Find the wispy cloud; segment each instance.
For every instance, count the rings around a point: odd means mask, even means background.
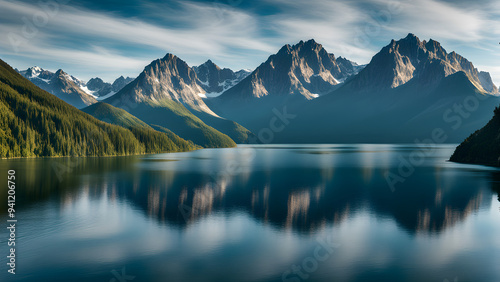
[[[1,0],[0,5],[9,16],[10,24],[0,26],[0,33],[6,36],[0,42],[3,55],[23,57],[30,59],[45,58],[65,65],[72,63],[101,69],[118,68],[126,71],[130,68],[140,71],[137,67],[145,53],[141,48],[157,50],[156,54],[174,53],[180,56],[189,56],[193,62],[212,58],[229,61],[234,59],[245,51],[272,53],[275,47],[255,39],[259,37],[255,18],[248,14],[229,7],[183,2],[181,10],[172,15],[165,15],[177,20],[177,23],[185,22],[184,27],[165,27],[160,24],[152,24],[136,18],[124,18],[109,14],[61,6],[56,16],[50,19],[46,25],[37,29],[36,35],[19,45],[17,52],[13,49],[12,42],[8,40],[8,34],[13,32],[20,36],[25,22],[21,20],[37,13],[40,9],[35,4],[17,3]],[[130,47],[137,47],[137,59],[125,55]],[[71,41],[80,44],[71,49],[59,43]],[[231,50],[238,50],[237,54]],[[150,57],[150,61],[155,57]]]
[[[411,29],[414,33],[425,35],[429,37],[438,38],[442,40],[456,40],[466,42],[476,42],[483,39],[488,28],[488,18],[486,12],[477,9],[473,10],[469,8],[460,8],[455,6],[451,3],[440,2],[435,0],[417,0],[413,1],[402,1],[402,12],[397,20],[398,24],[393,26],[391,29],[396,31],[403,32]]]
[[[62,68],[73,74],[87,79],[98,75],[110,80],[119,75],[137,75],[148,62],[169,52],[177,55],[191,64],[198,64],[210,58],[222,66],[238,69],[255,67],[283,45],[313,38],[331,52],[365,64],[373,55],[392,39],[403,37],[410,31],[424,39],[432,38],[441,42],[448,51],[455,50],[479,65],[483,65],[486,71],[494,70],[491,58],[498,45],[500,30],[493,28],[500,25],[500,5],[498,1],[486,0],[477,3],[468,1],[452,2],[437,0],[338,0],[334,1],[326,0],[292,1],[284,0],[256,0],[235,5],[228,5],[231,1],[195,2],[175,0],[169,1],[171,5],[142,2],[134,18],[115,11],[97,10],[69,4],[59,6],[56,14],[49,17],[46,23],[37,28],[36,34],[20,45],[16,53],[12,46],[8,34],[21,34],[27,22],[22,18],[30,20],[42,10],[38,3],[0,0],[2,15],[0,30],[0,55],[8,61],[21,67],[38,64],[43,67]],[[268,12],[255,8],[263,6],[275,8]],[[494,73],[494,80],[500,83],[500,74]]]

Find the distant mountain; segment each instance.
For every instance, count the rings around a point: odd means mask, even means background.
[[[107,98],[113,95],[119,91],[125,86],[129,83],[135,79],[129,77],[125,78],[121,76],[115,80],[112,84],[103,81],[102,79],[98,77],[90,79],[86,84],[87,92],[92,95],[97,96],[97,99],[100,100]]]
[[[500,92],[499,91],[498,87],[494,84],[490,75],[488,72],[481,71],[478,75],[479,81],[484,90],[493,94],[497,94]]]
[[[54,73],[51,72],[38,67],[33,67],[19,73],[39,87],[54,95],[77,108],[83,108],[97,102],[95,98],[81,89],[86,83],[66,73],[60,69]]]
[[[101,78],[95,77],[97,78],[91,78],[86,84],[87,90],[88,88],[88,93],[97,97],[101,97],[106,95],[112,92],[113,91],[112,87],[113,86],[109,83],[104,82]]]
[[[480,72],[474,67],[472,63],[455,52],[447,53],[440,43],[431,39],[428,41],[421,41],[413,34],[408,34],[407,37],[398,41],[392,40],[390,44],[383,48],[379,53],[375,55],[370,63],[349,85],[351,91],[366,92],[371,92],[374,90],[384,90],[390,88],[396,88],[411,81],[415,81],[420,85],[429,86],[434,86],[444,78],[460,71],[463,71],[478,90],[495,94],[499,91],[492,81],[489,73],[485,72]]]
[[[492,166],[500,166],[500,108],[496,107],[494,111],[494,116],[485,126],[471,135],[458,146],[450,159],[450,161],[462,163],[476,164]]]
[[[183,138],[190,140],[203,147],[219,147],[236,146],[233,141],[242,142],[246,140],[251,133],[246,129],[235,123],[217,116],[204,102],[201,97],[206,92],[198,83],[198,79],[195,71],[179,58],[171,54],[167,54],[164,58],[156,60],[149,64],[139,76],[116,94],[103,101],[116,107],[124,109],[148,124],[162,127],[170,130]]]
[[[196,72],[199,84],[207,93],[205,95],[208,97],[216,97],[223,93],[238,83],[249,75],[252,72],[248,70],[242,70],[235,72],[230,69],[226,68],[222,69],[210,60],[198,66],[193,67],[193,70]]]
[[[39,87],[55,95],[70,104],[80,109],[95,103],[99,100],[109,97],[117,92],[133,79],[129,77],[125,78],[122,76],[115,80],[113,84],[108,83],[97,77],[93,78],[86,82],[66,73],[60,69],[55,73],[35,66],[23,71],[17,71]]]
[[[53,95],[41,89],[15,71],[7,64],[0,60],[0,157],[69,156],[102,156],[168,152],[189,150],[198,148],[191,143],[179,138],[169,138],[170,135],[146,128],[134,128],[128,129],[103,122],[69,105]],[[59,70],[54,77],[50,78],[51,81],[68,75]],[[36,73],[44,71],[33,69]],[[66,77],[63,82],[71,80]]]
[[[133,81],[135,79],[130,77],[125,78],[122,76],[121,76],[115,80],[112,84],[112,91],[117,92],[119,91],[129,83]]]
[[[334,55],[327,52],[322,45],[317,43],[313,39],[306,42],[302,41],[297,44],[292,46],[287,44],[280,49],[278,53],[269,57],[267,61],[262,64],[247,77],[234,87],[224,93],[220,98],[225,99],[243,98],[246,99],[253,97],[258,98],[266,96],[300,95],[309,100],[330,92],[339,84],[362,69],[362,67],[344,58],[340,58],[336,59]]]

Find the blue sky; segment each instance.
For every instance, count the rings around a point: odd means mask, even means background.
[[[448,52],[455,51],[472,61],[477,68],[491,73],[496,84],[500,84],[500,1],[490,0],[467,1],[423,0],[308,0],[304,1],[278,0],[148,1],[133,0],[129,1],[80,1],[58,0],[23,1],[0,0],[0,58],[20,69],[35,65],[51,70],[61,69],[84,80],[98,76],[109,82],[121,75],[136,77],[148,63],[169,53],[173,53],[191,65],[199,65],[210,58],[220,66],[235,69],[253,69],[286,44],[292,44],[313,38],[336,56],[342,56],[362,64],[369,62],[372,56],[393,39],[399,39],[412,32],[422,40],[431,38],[440,42]]]

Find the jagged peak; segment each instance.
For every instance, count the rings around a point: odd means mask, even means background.
[[[122,75],[116,79],[115,80],[115,81],[128,80],[132,80],[135,78],[129,77],[130,76],[125,77]]]
[[[144,68],[144,71],[149,70],[150,70],[154,67],[167,65],[174,65],[178,66],[183,65],[187,66],[187,63],[175,55],[170,53],[167,53],[163,58],[154,60],[148,65]]]
[[[45,72],[46,71],[42,68],[37,66],[32,66],[34,67],[30,67],[23,72],[27,73],[25,74],[30,76],[32,77],[35,77],[39,75],[43,72]]]
[[[423,41],[424,45],[429,46],[437,47],[441,47],[441,46],[440,42],[437,41],[431,38],[431,39],[428,40],[430,41],[424,41],[426,40]]]
[[[61,69],[59,69],[54,73],[57,75],[62,75],[60,74],[64,75],[68,73],[66,73]]]
[[[302,47],[305,46],[311,47],[311,49],[320,48],[322,47],[322,45],[318,43],[313,39],[308,39],[310,40],[304,41],[302,40],[298,43],[292,46],[291,45],[291,49],[297,49]]]
[[[163,58],[162,60],[172,60],[177,59],[179,58],[175,55],[171,53],[167,53]]]
[[[408,40],[415,40],[420,41],[420,40],[415,34],[411,33],[410,33],[403,39]]]
[[[398,46],[404,44],[410,44],[414,43],[416,45],[421,46],[425,41],[424,42],[420,41],[420,39],[412,33],[410,33],[404,38],[402,38],[396,41],[395,39],[392,39],[390,43],[385,47],[391,46],[393,47]]]
[[[439,57],[443,57],[447,55],[451,57],[457,57],[461,55],[459,55],[453,51],[453,52],[448,54],[446,50],[442,47],[441,43],[431,38],[427,41],[425,40],[421,41],[417,36],[410,32],[406,37],[401,39],[397,41],[392,39],[390,44],[383,48],[391,52],[397,51],[401,52],[400,48],[403,46],[406,46],[405,49],[409,46],[414,46],[423,51],[435,54]]]
[[[92,81],[104,82],[101,78],[97,77],[93,78],[92,78],[86,83],[94,82]]]
[[[221,68],[210,59],[209,59],[199,67],[204,66],[208,68],[217,68],[215,69],[220,70],[223,68]]]
[[[289,53],[291,50],[291,45],[289,44],[287,44],[283,46],[278,52],[278,54],[285,53]]]
[[[343,61],[348,62],[355,64],[356,64],[356,63],[344,57],[340,56],[335,60],[339,61]]]
[[[26,70],[30,70],[34,71],[32,70],[37,71],[44,71],[44,69],[38,66],[32,66],[34,67],[30,67]]]
[[[293,45],[287,44],[282,47],[278,52],[277,55],[285,54],[289,54],[294,51],[296,51],[300,49],[303,49],[303,47],[306,47],[306,49],[317,50],[315,49],[319,50],[323,49],[324,50],[321,44],[317,43],[314,39],[310,39],[307,41],[300,40],[297,44]]]

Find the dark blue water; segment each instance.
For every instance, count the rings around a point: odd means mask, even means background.
[[[8,254],[6,201],[0,202],[0,246],[1,254],[0,281],[322,281],[500,281],[500,171],[488,167],[455,164],[446,161],[455,149],[449,144],[422,151],[421,147],[397,145],[275,145],[271,146],[243,146],[233,149],[210,149],[184,153],[112,158],[0,160],[0,177],[7,179],[7,170],[15,168],[17,177],[17,247],[16,275],[7,274],[6,258]],[[391,186],[386,179],[388,175],[398,180]],[[7,186],[0,186],[0,193],[6,196]]]

